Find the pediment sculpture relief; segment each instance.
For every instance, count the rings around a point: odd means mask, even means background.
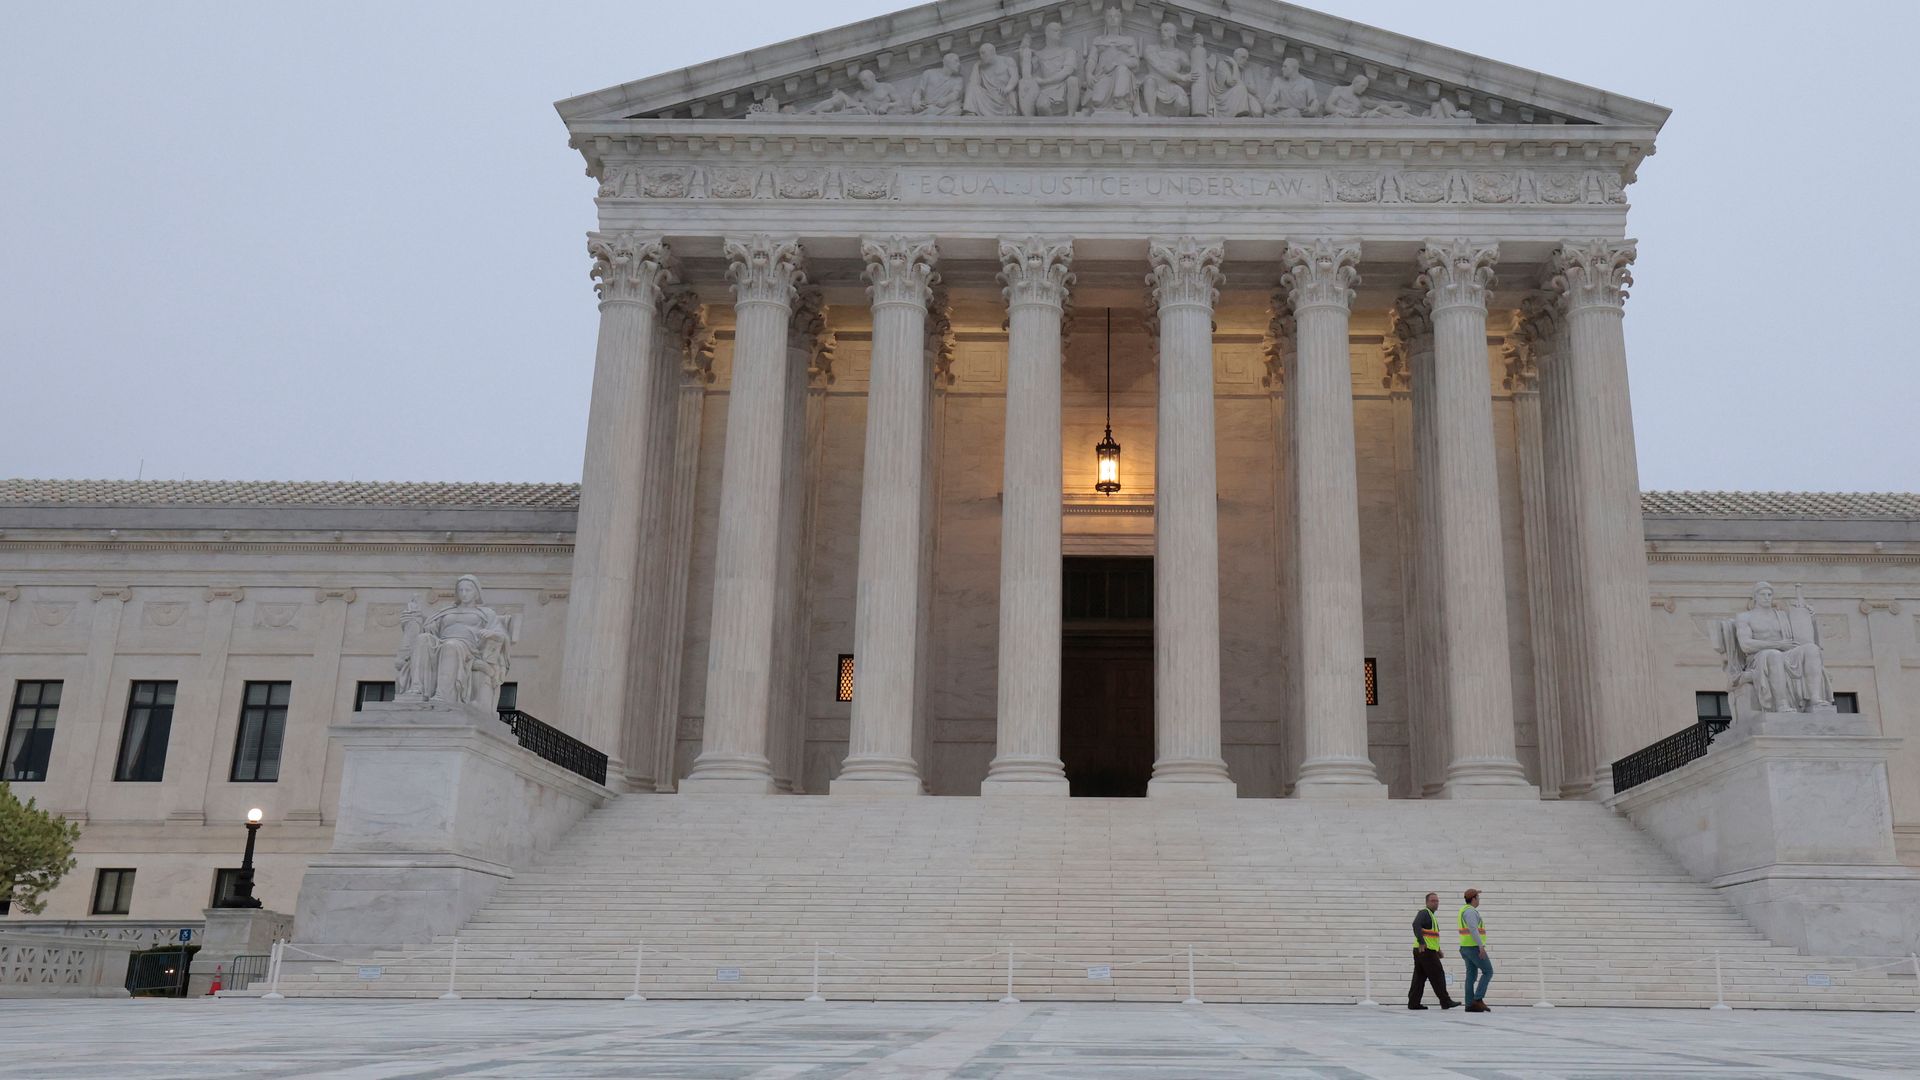
[[[945,52],[935,67],[889,82],[872,68],[859,69],[854,87],[839,89],[809,105],[767,96],[747,109],[747,116],[966,116],[996,118],[1165,118],[1180,117],[1373,120],[1474,122],[1472,116],[1443,95],[1424,108],[1370,94],[1374,81],[1364,73],[1325,88],[1303,73],[1298,57],[1283,58],[1278,73],[1254,60],[1249,49],[1214,50],[1196,32],[1183,35],[1174,21],[1161,22],[1155,34],[1142,37],[1126,27],[1121,8],[1107,7],[1097,25],[1073,39],[1060,21],[1045,23],[1038,45],[1026,34],[1011,51],[982,41],[970,66],[956,52]]]

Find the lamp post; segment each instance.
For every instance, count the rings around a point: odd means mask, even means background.
[[[253,860],[257,835],[264,815],[262,809],[254,808],[248,811],[246,823],[247,837],[242,866],[236,880],[232,897],[221,906],[236,908],[259,908],[263,905],[254,895],[254,882],[255,874]]]

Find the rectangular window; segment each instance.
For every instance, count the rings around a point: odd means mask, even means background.
[[[277,782],[291,685],[288,681],[246,682],[231,776],[233,782]]]
[[[234,897],[241,870],[237,868],[223,868],[216,870],[210,907],[219,908],[228,907]]]
[[[97,873],[91,913],[96,914],[124,915],[129,913],[135,873],[134,869],[101,869]]]
[[[1716,720],[1731,721],[1729,694],[1725,692],[1695,692],[1697,721]]]
[[[1837,712],[1845,714],[1858,714],[1858,693],[1850,692],[1836,692],[1833,697]]]
[[[395,694],[395,681],[359,681],[357,685],[353,712],[360,712],[366,703],[392,702]]]
[[[512,711],[517,710],[517,696],[518,686],[517,682],[505,682],[500,685],[496,708],[501,711]]]
[[[63,685],[59,680],[21,680],[17,684],[4,749],[4,758],[0,760],[0,781],[42,781],[46,779],[57,714]]]
[[[170,681],[136,681],[131,688],[115,780],[122,781],[157,782],[162,780],[169,738],[177,683]]]
[[[854,656],[850,654],[839,654],[837,669],[836,702],[849,702],[853,701],[854,677]]]
[[[1369,657],[1364,659],[1364,679],[1365,703],[1369,706],[1375,706],[1379,705],[1377,674],[1377,659]]]

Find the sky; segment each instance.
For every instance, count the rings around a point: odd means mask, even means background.
[[[572,481],[580,474],[597,317],[584,252],[594,190],[551,105],[555,100],[899,9],[905,0],[544,2],[120,3],[0,1],[0,477]],[[1516,7],[1505,0],[1317,0],[1319,10],[1668,106],[1675,112],[1629,195],[1640,252],[1626,323],[1642,486],[1649,489],[1920,490],[1920,348],[1912,331],[1920,101],[1905,76],[1920,20],[1914,0],[1829,0],[1825,4],[1635,0]]]

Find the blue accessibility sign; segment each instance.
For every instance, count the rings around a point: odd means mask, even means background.
[[[178,939],[182,944],[191,942],[194,932],[191,928],[183,928],[178,931]]]

